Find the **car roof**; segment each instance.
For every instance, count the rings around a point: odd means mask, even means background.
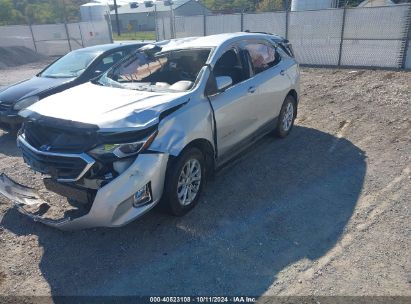
[[[201,37],[191,37],[185,38],[175,39],[164,41],[158,43],[162,48],[163,51],[171,50],[175,49],[196,48],[207,47],[216,48],[225,44],[233,42],[239,40],[250,38],[264,38],[275,37],[268,34],[261,33],[236,32],[238,33],[231,33],[219,34]]]
[[[125,48],[135,46],[141,46],[145,44],[146,43],[140,42],[121,42],[123,43],[118,43],[104,44],[87,47],[75,50],[74,52],[82,52],[97,53],[101,53],[106,52],[111,50]]]

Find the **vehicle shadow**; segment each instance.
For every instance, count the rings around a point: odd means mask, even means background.
[[[277,274],[287,266],[299,261],[318,259],[328,252],[338,241],[351,217],[362,188],[366,171],[365,155],[362,151],[347,140],[313,129],[296,126],[291,135],[283,141],[266,136],[257,145],[217,174],[214,180],[207,185],[204,195],[198,206],[185,217],[175,218],[153,212],[123,228],[111,229],[97,229],[73,232],[62,232],[34,223],[12,208],[6,213],[1,224],[7,229],[19,235],[36,234],[44,252],[39,267],[51,290],[55,303],[59,302],[61,295],[249,295],[260,296],[277,280]]]
[[[0,154],[3,154],[7,156],[19,156],[21,155],[17,148],[16,147],[16,135],[11,133],[3,132],[0,129]]]

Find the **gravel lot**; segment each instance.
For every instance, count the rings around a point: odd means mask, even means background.
[[[411,149],[411,73],[386,71],[302,69],[302,96],[296,128],[286,140],[278,140],[267,136],[258,145],[218,173],[215,179],[207,185],[206,192],[198,207],[181,219],[153,212],[123,228],[113,229],[97,229],[73,232],[61,232],[33,222],[13,209],[7,200],[0,198],[0,295],[223,295],[411,295],[410,225],[411,177],[410,155]],[[32,174],[23,163],[15,146],[15,138],[0,132],[0,170],[27,185],[33,185]],[[45,62],[0,71],[0,86],[29,77]]]

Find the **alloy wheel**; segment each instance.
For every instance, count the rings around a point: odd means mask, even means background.
[[[284,114],[282,122],[282,127],[285,132],[288,132],[290,129],[292,125],[294,116],[294,107],[292,103],[290,102],[289,102],[285,111]]]
[[[202,177],[201,166],[200,162],[196,159],[189,159],[185,164],[182,169],[178,180],[177,189],[177,196],[179,201],[181,205],[186,206],[190,205],[195,199],[200,189],[201,181]]]

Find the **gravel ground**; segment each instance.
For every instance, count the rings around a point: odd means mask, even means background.
[[[302,95],[296,127],[287,139],[279,140],[266,136],[258,145],[218,173],[215,179],[207,185],[206,192],[198,206],[184,218],[175,218],[153,212],[123,228],[113,229],[97,229],[73,232],[61,232],[33,222],[13,209],[7,200],[0,198],[0,294],[7,295],[209,295],[235,294],[254,295],[411,295],[410,225],[411,175],[410,157],[411,145],[411,73],[386,71],[302,69]],[[0,133],[0,170],[28,185],[38,184],[22,161],[10,135]],[[30,65],[0,71],[0,86],[31,76],[40,65]]]
[[[10,67],[20,66],[21,65],[40,61],[46,59],[45,56],[38,53],[31,49],[22,46],[0,47],[0,69]]]
[[[52,57],[53,58],[46,58],[43,60],[23,65],[16,67],[6,67],[0,70],[0,88],[4,87],[6,86],[32,77],[39,72],[46,66],[52,62],[57,59]]]

